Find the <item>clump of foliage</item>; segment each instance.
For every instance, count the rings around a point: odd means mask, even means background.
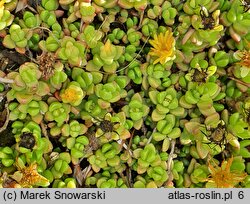
[[[207,0],[171,0],[167,1],[159,0],[92,0],[56,0],[26,1],[0,0],[0,187],[34,187],[69,188],[85,187],[112,188],[158,188],[162,187],[189,188],[213,188],[250,187],[250,164],[249,160],[250,132],[250,13],[248,1],[242,0],[221,1]]]

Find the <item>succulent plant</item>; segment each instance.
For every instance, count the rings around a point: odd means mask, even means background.
[[[35,101],[33,100],[26,104],[18,104],[17,102],[13,102],[9,104],[9,108],[11,111],[10,116],[10,120],[23,119],[27,117],[27,113],[28,114],[31,116],[32,120],[38,123],[39,124],[43,118],[43,116],[48,110],[48,105],[43,101]]]
[[[148,176],[153,179],[156,184],[156,185],[160,186],[165,182],[167,181],[168,177],[167,173],[166,168],[165,166],[161,167],[163,166],[157,166],[155,167],[149,167],[149,169],[147,171]]]
[[[145,0],[137,0],[139,1],[133,0],[118,0],[118,5],[122,7],[122,8],[129,9],[133,8],[133,7],[138,10],[140,11],[141,10],[145,10],[147,6],[147,1]]]
[[[83,44],[80,42],[70,37],[64,37],[62,40],[61,45],[61,49],[60,47],[57,51],[57,53],[60,59],[67,61],[68,61],[69,64],[73,66],[80,66],[86,63],[84,58],[85,52],[84,53],[85,48]]]
[[[167,87],[171,86],[172,83],[170,78],[169,77],[171,73],[170,71],[165,69],[164,66],[158,63],[159,64],[154,65],[150,64],[145,64],[142,69],[143,75],[143,79],[142,84],[145,89],[146,89],[150,86],[156,89],[161,90],[162,90]]]
[[[1,163],[4,167],[8,167],[12,166],[15,162],[15,155],[13,149],[9,147],[0,147],[0,159]]]
[[[0,86],[0,92],[3,92],[5,89],[4,84],[1,83]]]
[[[102,35],[102,32],[98,30],[95,30],[95,27],[90,25],[89,25],[87,26],[86,26],[82,34],[80,34],[80,39],[84,40],[90,48],[93,48],[97,46],[97,42],[101,39]]]
[[[99,6],[103,7],[104,8],[111,8],[117,5],[117,1],[107,0],[103,1],[99,0],[94,0],[94,4],[95,3]]]
[[[191,105],[197,104],[199,108],[200,112],[204,110],[203,114],[208,115],[206,114],[211,114],[216,111],[214,110],[213,110],[211,97],[212,99],[214,98],[219,94],[220,88],[216,83],[210,82],[205,83],[200,85],[201,86],[197,86],[197,82],[190,82],[188,85],[188,89],[184,97],[180,99],[183,103],[182,105],[186,107],[187,109],[187,106],[183,105],[187,103],[186,102]],[[207,108],[209,107],[210,109],[208,110]],[[200,104],[199,102],[200,100]],[[205,107],[206,105],[206,109]]]
[[[74,138],[85,133],[87,131],[87,127],[83,124],[80,124],[77,120],[73,120],[68,123],[58,127],[55,123],[50,123],[51,128],[50,130],[50,134],[55,137],[60,135],[65,139],[64,137],[74,137]]]
[[[53,188],[76,188],[76,180],[73,178],[66,178],[64,181],[59,179],[55,179],[52,185]]]
[[[189,73],[185,75],[185,77],[188,81],[192,81],[201,82],[199,83],[210,81],[210,77],[214,75],[217,69],[217,68],[215,65],[209,66],[208,62],[203,58],[205,58],[205,54],[203,51],[202,53],[196,54],[190,63],[191,68],[192,68]]]
[[[0,6],[0,31],[6,28],[7,26],[11,25],[14,19],[14,17],[10,12],[9,10],[5,9],[4,5],[5,1],[1,1]]]
[[[229,27],[229,32],[233,40],[237,42],[240,42],[242,37],[248,33],[249,33],[249,20],[250,16],[248,12],[244,12],[244,5],[243,7],[241,1],[237,0],[234,0],[228,12],[226,12],[222,13],[221,20],[222,24],[223,24]],[[241,19],[239,23],[238,19]]]
[[[55,160],[53,165],[51,169],[50,170],[52,174],[54,179],[59,179],[65,174],[70,174],[72,173],[72,169],[70,168],[69,164],[71,160],[70,154],[65,152],[61,152],[63,153],[60,153],[57,159]]]
[[[89,176],[86,180],[86,185],[89,186],[95,185],[99,188],[127,188],[127,187],[122,178],[120,178],[115,174],[110,174],[110,172],[108,171],[104,171],[101,173],[99,173],[94,176],[90,177]]]
[[[70,36],[74,38],[77,38],[79,36],[80,32],[80,23],[78,22],[76,22],[69,24],[68,25],[66,21],[63,21],[64,25],[65,29],[64,27],[64,32],[69,34],[70,32]]]
[[[141,66],[139,62],[137,61],[133,61],[130,65],[128,69],[128,77],[133,80],[134,83],[137,84],[141,84],[142,82],[142,73],[140,68]]]
[[[159,141],[164,139],[167,137],[174,139],[180,137],[181,133],[181,131],[179,127],[177,126],[176,128],[176,117],[172,114],[167,114],[164,119],[158,121],[156,126],[157,132],[154,132],[152,135],[154,140]]]
[[[42,0],[41,5],[42,3],[42,5],[46,10],[51,11],[56,10],[58,8],[59,4],[58,0],[51,0],[53,1],[46,0]]]
[[[202,183],[206,182],[209,172],[207,166],[203,165],[200,165],[194,169],[190,176],[191,180],[194,184]]]
[[[118,188],[116,187],[122,188],[124,188],[128,187],[126,186],[121,178],[117,179],[109,179],[104,177],[97,180],[97,187],[100,188]]]
[[[249,125],[245,122],[244,122],[242,118],[239,117],[239,113],[234,113],[229,117],[228,126],[227,126],[229,131],[234,135],[240,138],[247,139],[249,139],[250,138],[250,134],[249,129],[248,131]]]
[[[95,87],[95,93],[98,97],[98,103],[100,106],[100,107],[104,109],[109,107],[111,102],[112,103],[119,101],[121,97],[125,97],[126,95],[126,91],[120,88],[120,87],[114,80],[113,82],[109,82],[105,84],[97,84]]]
[[[87,128],[83,124],[79,124],[79,122],[75,120],[72,121],[68,124],[64,124],[62,128],[62,136],[66,136],[67,138],[67,136],[76,137],[79,135],[81,135],[85,133]]]
[[[72,163],[75,164],[79,163],[79,159],[83,158],[85,155],[85,148],[89,143],[89,141],[87,137],[85,136],[80,136],[76,137],[71,137],[66,139],[66,144],[68,149],[70,149],[71,155]]]
[[[240,144],[240,150],[239,155],[243,157],[244,158],[249,158],[250,156],[248,149],[247,149],[250,144],[250,141],[248,140],[243,140],[245,141],[241,141]]]
[[[164,2],[162,6],[162,12],[161,14],[166,24],[170,26],[174,24],[174,20],[176,15],[177,15],[177,11],[176,9],[172,7],[170,2]],[[156,11],[157,7],[158,6],[154,6],[153,10],[154,8]]]
[[[136,180],[133,186],[135,188],[157,188],[157,186],[154,181],[148,181],[141,176],[137,176],[136,179]]]
[[[133,168],[140,174],[147,172],[148,180],[149,183],[153,183],[150,186],[153,184],[153,186],[160,186],[165,182],[167,181],[168,177],[167,170],[166,172],[167,166],[166,162],[161,160],[161,157],[157,153],[153,145],[151,144],[147,144],[143,150],[139,148],[133,152],[136,159],[138,159],[137,163],[135,163]],[[141,185],[139,183],[135,185]]]
[[[156,105],[156,109],[152,112],[152,120],[154,121],[158,121],[165,118],[165,115],[178,107],[178,104],[177,93],[173,87],[169,87],[169,88],[162,92],[155,91],[151,91],[149,92],[149,96],[152,102]]]
[[[227,66],[229,62],[229,56],[226,52],[222,51],[219,51],[215,53],[214,57],[210,59],[212,64],[220,68],[223,68]]]
[[[104,44],[100,43],[98,47],[96,47],[95,52],[92,51],[93,56],[93,60],[88,61],[87,70],[91,71],[95,71],[100,69],[102,67],[105,72],[111,73],[115,73],[116,69],[118,68],[119,64],[117,61],[121,56],[123,53],[123,48],[122,46],[118,46],[111,44],[110,40],[106,40],[108,41]]]
[[[182,27],[179,28],[179,31],[184,35],[181,43],[181,47],[186,50],[190,49],[194,50],[201,51],[206,47],[215,45],[223,34],[223,25],[220,24],[219,19],[220,14],[220,10],[214,10],[219,6],[218,2],[208,1],[203,2],[197,1],[188,1],[184,4],[183,9],[189,16],[185,15],[181,16]],[[192,25],[194,29],[188,28]]]
[[[109,40],[115,44],[119,44],[122,39],[124,38],[125,34],[125,33],[122,29],[118,28],[115,28],[112,32],[112,33],[108,35]]]
[[[98,97],[95,95],[90,95],[87,101],[84,100],[83,103],[83,108],[81,112],[80,111],[81,117],[81,118],[85,120],[90,119],[94,117],[98,117],[99,115],[103,115],[107,112],[106,111],[102,109],[102,108],[98,103]]]
[[[8,92],[8,96],[7,96],[9,101],[13,100],[16,98],[18,102],[22,104],[26,104],[33,100],[33,99],[40,100],[41,97],[46,95],[48,94],[50,90],[48,85],[44,82],[40,80],[42,74],[39,69],[37,65],[31,62],[27,62],[27,63],[22,64],[19,69],[19,72],[13,72],[9,74],[9,78],[11,78],[15,81],[13,82],[11,91]]]
[[[66,6],[74,2],[74,0],[59,0],[59,4],[63,6]]]
[[[101,168],[102,169],[109,169],[111,168],[116,170],[114,171],[119,171],[119,169],[123,168],[121,165],[121,161],[118,155],[120,152],[120,148],[118,143],[114,142],[110,143],[105,143],[101,148],[96,151],[94,155],[91,155],[88,159],[88,160],[92,166],[92,168],[95,172],[99,172]]]
[[[25,11],[23,16],[23,20],[21,20],[19,21],[19,25],[20,25],[24,28],[35,28],[39,26],[40,26],[41,22],[41,21],[38,14],[34,15],[32,12],[26,11]]]
[[[62,86],[63,82],[65,82],[67,79],[67,75],[64,71],[63,73],[63,64],[61,67],[61,64],[57,64],[60,66],[58,66],[54,65],[53,69],[54,68],[52,76],[50,76],[49,80],[49,84],[54,88],[59,90]]]
[[[40,14],[40,16],[41,20],[49,26],[51,27],[53,25],[57,23],[56,16],[54,12],[52,11],[47,10],[43,10]]]
[[[45,115],[45,119],[48,121],[55,121],[57,122],[57,126],[60,127],[64,122],[68,120],[69,116],[70,109],[70,105],[58,102],[59,101],[53,101],[49,106],[49,108]]]
[[[23,54],[25,53],[25,48],[27,45],[28,41],[31,36],[28,32],[28,30],[22,29],[19,25],[15,24],[12,24],[9,31],[10,34],[9,34],[4,37],[3,44],[6,47],[10,49],[14,49],[15,48],[17,52],[19,52]]]
[[[124,111],[127,117],[131,118],[134,124],[135,129],[140,129],[142,125],[143,121],[143,117],[147,116],[147,115],[149,112],[149,107],[143,103],[143,99],[139,93],[136,93],[131,99],[130,103],[127,105],[123,107],[123,111]]]
[[[33,50],[37,51],[39,48],[39,44],[40,38],[39,34],[35,33],[34,33],[28,41],[28,47]]]
[[[250,187],[250,164],[249,160],[250,132],[250,51],[250,21],[249,2],[242,0],[173,0],[169,1],[159,0],[49,0],[33,1],[0,0],[0,36],[2,44],[0,58],[0,187],[29,188],[45,187],[52,188],[75,188],[79,187],[100,188],[207,188],[216,187],[245,188]]]
[[[84,22],[89,23],[93,21],[95,16],[96,16],[95,9],[96,8],[92,5],[91,4],[90,2],[81,2],[79,6],[80,7],[79,9],[81,17],[82,18]]]
[[[104,75],[98,72],[87,72],[80,68],[75,67],[72,71],[72,76],[73,80],[75,80],[80,86],[84,92],[88,95],[94,94],[94,88],[96,84],[100,83]]]

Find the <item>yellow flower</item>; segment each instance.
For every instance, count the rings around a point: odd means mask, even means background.
[[[164,64],[169,61],[175,59],[175,40],[171,31],[168,30],[164,33],[166,34],[160,33],[159,35],[155,35],[153,40],[149,40],[149,42],[153,47],[148,54],[154,57],[156,57],[156,60],[152,63],[155,64],[159,62],[162,64]]]
[[[101,48],[101,52],[107,53],[111,53],[115,52],[115,48],[113,44],[112,46],[112,42],[111,44],[110,40],[107,40],[103,47]]]
[[[67,88],[69,89],[66,89],[64,93],[61,94],[62,101],[63,100],[68,102],[71,101],[75,101],[79,99],[79,98],[78,94],[76,90],[72,88]]]
[[[5,0],[0,0],[0,8],[4,8],[4,6]]]
[[[62,90],[60,94],[61,100],[62,98],[63,103],[68,103],[72,105],[73,106],[77,106],[81,103],[84,96],[84,94],[82,90],[78,84],[73,82],[71,82],[69,86],[65,89]]]
[[[217,165],[214,166],[209,163],[209,170],[211,173],[211,178],[208,179],[208,181],[209,187],[222,188],[231,188],[235,187],[238,183],[244,180],[246,176],[246,173],[242,173],[238,171],[232,171],[230,170],[233,160],[233,158],[231,158],[227,161],[223,161],[220,167]]]
[[[0,20],[2,18],[4,11],[4,6],[5,0],[0,0]]]

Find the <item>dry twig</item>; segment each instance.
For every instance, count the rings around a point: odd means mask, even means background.
[[[249,88],[250,88],[250,84],[244,82],[240,80],[236,79],[232,77],[227,77],[230,79],[236,82],[237,83],[241,84]]]
[[[5,121],[2,127],[0,127],[0,133],[4,131],[7,127],[9,122],[9,112],[8,105],[6,102],[5,106],[5,110],[1,113],[0,114],[1,117],[3,117],[3,114],[6,114],[5,119]]]
[[[166,183],[165,182],[165,186],[167,186],[167,187],[171,185],[173,179],[173,175],[171,169],[171,165],[173,160],[175,156],[174,151],[176,143],[176,141],[177,140],[173,139],[171,141],[171,150],[169,155],[167,164],[168,174],[168,179]]]
[[[10,84],[14,83],[14,80],[6,78],[0,77],[0,83],[6,83]]]

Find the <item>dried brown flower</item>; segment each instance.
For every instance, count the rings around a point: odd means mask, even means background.
[[[50,184],[48,180],[37,172],[37,164],[32,163],[30,166],[22,168],[20,169],[19,167],[18,171],[16,171],[12,177],[13,179],[17,181],[20,186],[24,188],[27,188],[35,186],[43,186],[45,187],[49,185]]]
[[[214,165],[214,166],[209,163],[209,171],[211,172],[211,176],[212,177],[208,178],[208,182],[214,186],[212,187],[221,188],[231,188],[235,187],[238,183],[244,180],[247,175],[246,173],[243,173],[235,170],[233,171],[230,170],[233,160],[233,157],[226,161],[224,160],[221,165],[222,166]]]
[[[37,62],[39,66],[39,68],[42,72],[42,77],[46,80],[50,78],[54,73],[54,67],[55,59],[55,55],[52,53],[44,52],[39,56],[37,58]]]

